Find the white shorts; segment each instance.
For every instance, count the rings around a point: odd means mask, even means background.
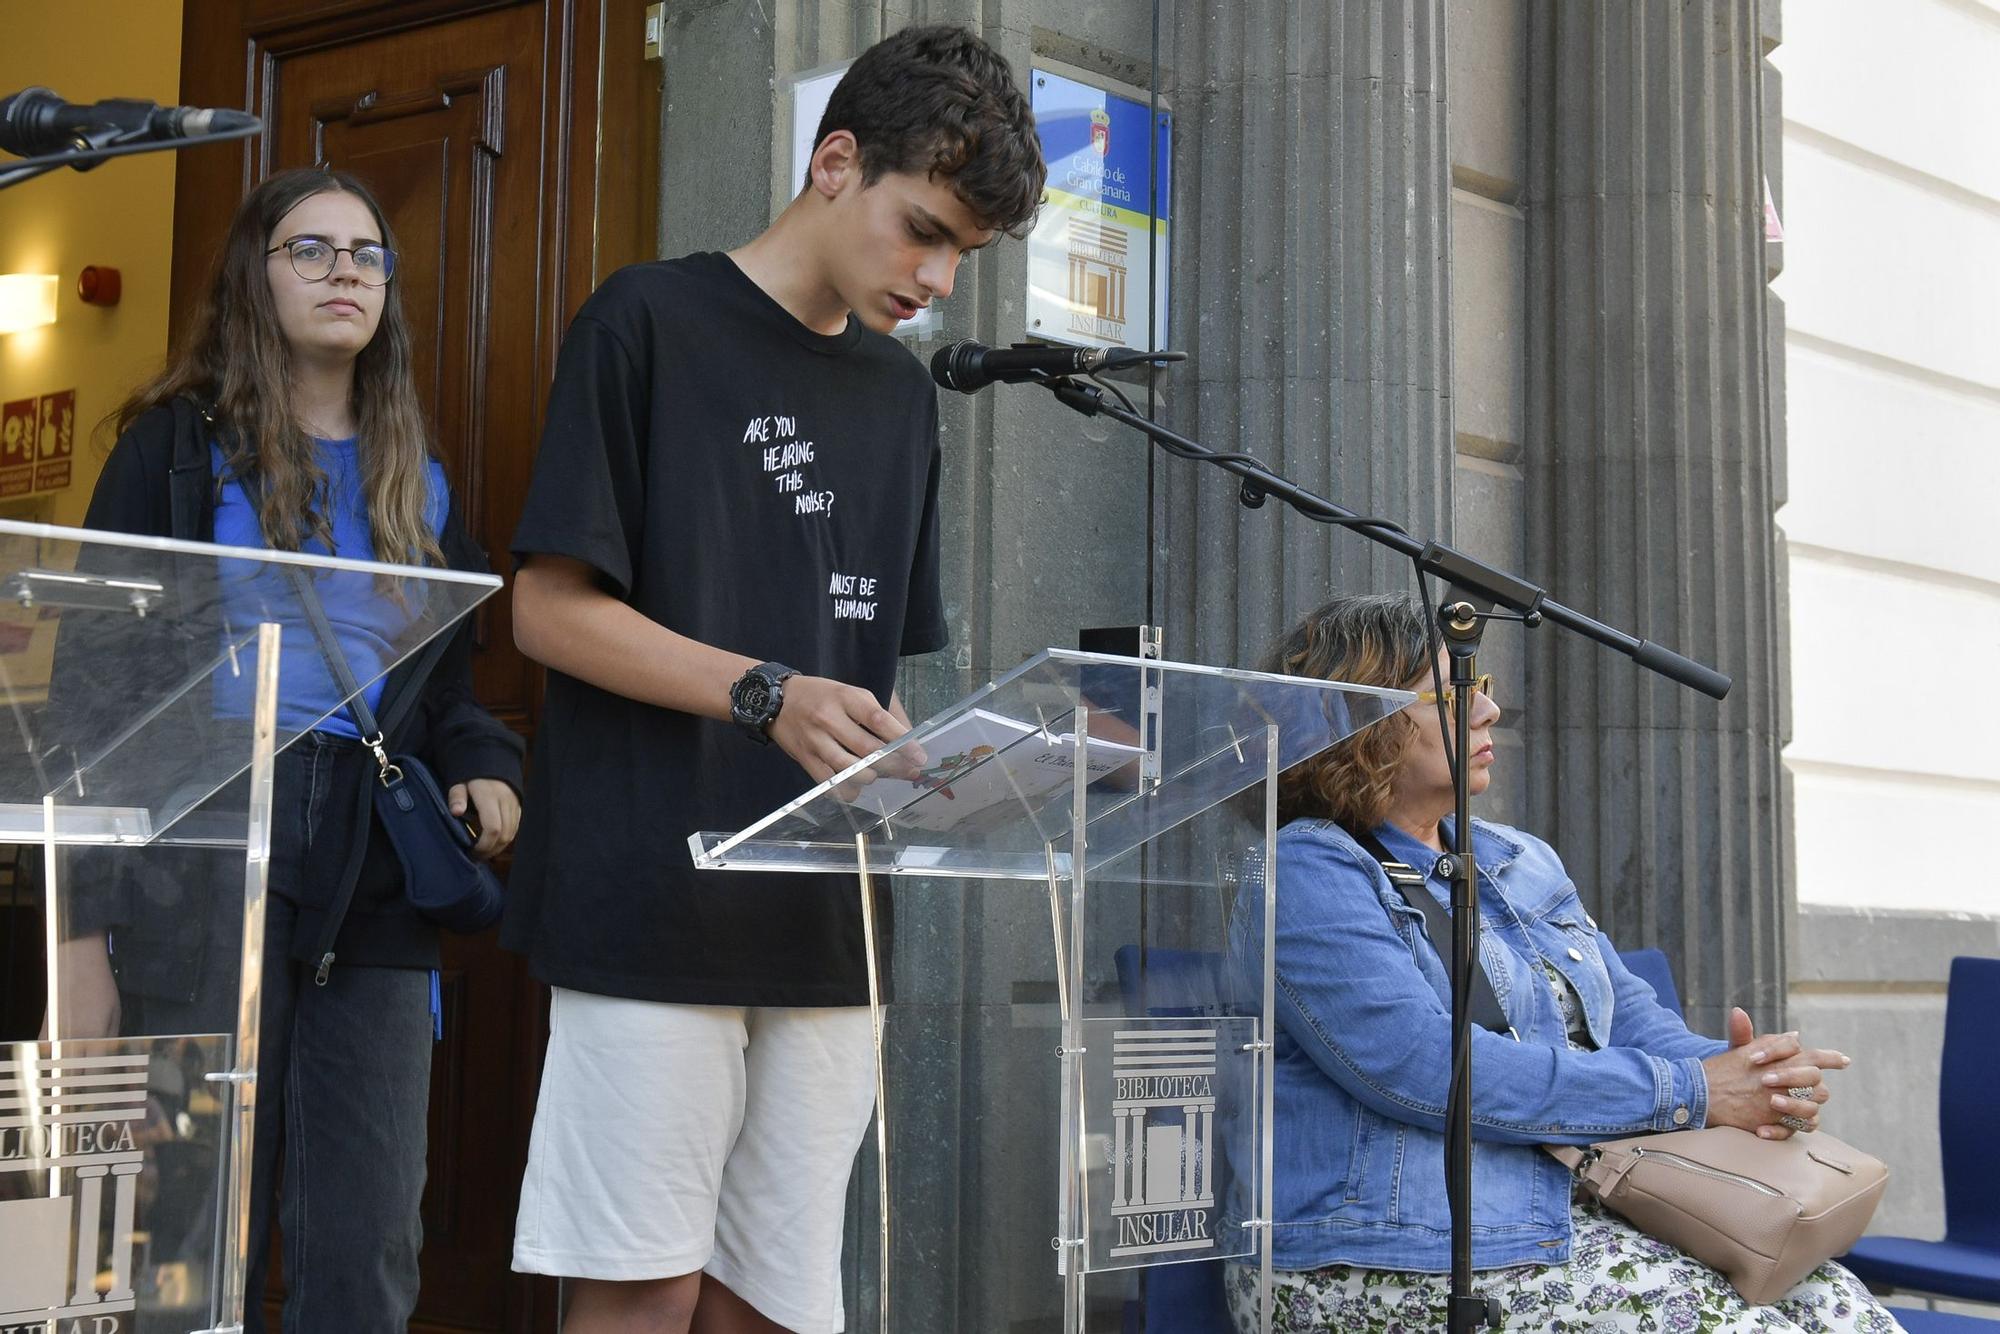
[[[551,1031],[517,1221],[513,1265],[516,1271],[612,1281],[654,1280],[704,1270],[775,1322],[804,1334],[834,1334],[844,1326],[839,1268],[847,1183],[875,1104],[870,1013],[860,1008],[731,1008],[637,1001],[557,988],[552,994]]]

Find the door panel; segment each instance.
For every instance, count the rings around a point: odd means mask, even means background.
[[[526,483],[496,461],[532,458],[539,394],[531,366],[536,336],[532,302],[495,303],[493,286],[537,269],[537,119],[544,100],[538,60],[543,16],[537,8],[517,7],[276,61],[275,138],[278,162],[323,162],[356,173],[376,191],[399,239],[398,278],[411,327],[415,369],[449,474],[463,501],[469,529],[504,570],[506,546]],[[511,724],[526,728],[538,682],[527,660],[513,650],[507,599],[497,597],[477,611],[476,681],[482,700]]]

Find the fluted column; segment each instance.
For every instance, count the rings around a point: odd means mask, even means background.
[[[1451,512],[1449,165],[1445,128],[1444,0],[1183,0],[1174,10],[1174,104],[1182,150],[1176,159],[1174,341],[1191,353],[1191,365],[1170,375],[1169,420],[1213,447],[1251,452],[1304,485],[1353,509],[1399,521],[1415,532],[1447,537]],[[1203,662],[1247,663],[1294,617],[1337,590],[1409,588],[1409,565],[1361,539],[1279,511],[1241,509],[1234,480],[1207,467],[1161,461],[1155,561],[1169,655]]]
[[[1779,456],[1768,408],[1765,271],[1761,227],[1760,59],[1756,0],[1643,3],[1536,0],[1529,11],[1528,562],[1570,604],[1722,667],[1737,683],[1721,705],[1657,678],[1578,638],[1542,630],[1531,637],[1533,820],[1560,848],[1599,921],[1621,945],[1662,945],[1677,960],[1691,1023],[1717,1032],[1728,1004],[1746,1004],[1764,1026],[1781,1022],[1789,819],[1780,770],[1783,636],[1773,515]]]

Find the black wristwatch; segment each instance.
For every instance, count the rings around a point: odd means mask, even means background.
[[[775,662],[768,662],[750,669],[731,686],[730,696],[732,721],[758,744],[770,744],[769,729],[778,716],[783,704],[783,682],[799,674],[796,670]]]

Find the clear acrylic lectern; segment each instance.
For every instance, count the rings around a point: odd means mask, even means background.
[[[1205,1304],[1220,1320],[1224,1294],[1268,1328],[1271,1143],[1274,896],[1261,892],[1276,840],[1278,774],[1413,700],[1407,692],[1049,649],[919,726],[904,739],[741,832],[692,835],[695,864],[710,868],[857,874],[867,931],[876,1050],[876,1308],[883,1331],[1012,1330],[1060,1319],[1064,1334],[1148,1328],[1147,1314]],[[961,948],[976,934],[990,941],[964,968],[966,994],[926,994],[919,969],[890,970],[891,930],[898,954]],[[971,1277],[949,1234],[969,1219],[1000,1213],[1005,1225]],[[910,897],[948,893],[959,931],[908,930]],[[953,1042],[965,1049],[956,1083],[937,1078],[936,1049]],[[888,877],[942,881],[904,884],[891,911]]]
[[[341,631],[357,677],[366,686],[421,650],[501,585],[497,578],[0,522],[0,843],[16,845],[10,920],[38,920],[48,964],[43,1032],[9,1032],[0,1053],[0,1327],[133,1334],[237,1330],[242,1321],[273,755],[317,721],[298,701],[335,695],[295,591],[302,570]]]

